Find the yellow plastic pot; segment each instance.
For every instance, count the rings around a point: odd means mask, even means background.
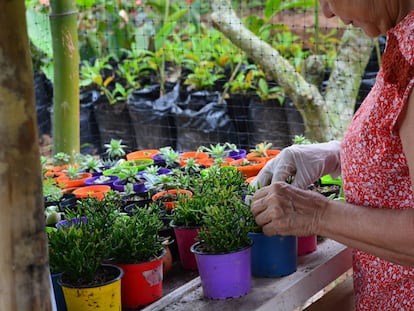
[[[112,268],[119,270],[119,275],[114,279],[109,281],[104,284],[93,287],[72,287],[60,282],[63,291],[68,311],[87,311],[98,310],[109,311],[113,310],[120,311],[122,310],[121,297],[121,279],[123,275],[122,269],[111,265]]]

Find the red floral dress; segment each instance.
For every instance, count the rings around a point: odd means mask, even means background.
[[[407,102],[414,83],[414,10],[396,26],[387,33],[387,45],[383,57],[382,69],[378,74],[376,82],[371,91],[355,115],[342,143],[341,159],[343,181],[346,201],[361,206],[374,208],[405,209],[414,207],[412,186],[409,174],[409,170],[396,125],[400,113]],[[377,311],[406,310],[414,310],[414,269],[394,264],[358,250],[354,250],[353,255],[354,282],[357,310]],[[385,235],[388,228],[383,228]]]

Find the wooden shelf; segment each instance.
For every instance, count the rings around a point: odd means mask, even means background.
[[[341,244],[331,240],[325,240],[319,244],[316,251],[310,254],[299,257],[298,268],[296,272],[288,276],[277,278],[252,278],[252,291],[248,294],[240,298],[221,301],[204,298],[199,277],[195,278],[169,293],[157,301],[143,309],[145,311],[174,310],[187,311],[214,311],[218,310],[223,311],[250,311],[254,310],[261,311],[275,310],[282,311],[291,311],[298,307],[302,306],[307,300],[351,268],[351,250]]]

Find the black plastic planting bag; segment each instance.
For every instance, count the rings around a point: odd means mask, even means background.
[[[93,90],[91,91],[82,91],[80,94],[80,141],[81,153],[88,154],[99,154],[103,152],[101,145],[99,131],[95,118],[93,106],[95,102],[99,96],[99,92]]]
[[[95,118],[98,126],[101,144],[101,148],[104,152],[106,148],[104,145],[109,143],[113,139],[122,140],[122,144],[126,145],[125,149],[127,152],[136,150],[134,127],[133,128],[127,106],[125,102],[118,102],[111,105],[102,94],[93,105]]]
[[[251,132],[249,138],[250,143],[254,145],[263,142],[272,143],[272,148],[281,149],[291,144],[289,126],[284,106],[280,104],[278,100],[272,100],[262,101],[257,97],[251,99],[249,107],[249,116]]]
[[[171,110],[178,96],[178,85],[161,97],[159,97],[160,89],[158,84],[132,93],[128,99],[128,109],[135,132],[137,149],[156,149],[167,146],[175,148],[176,142],[176,130],[174,120],[171,114]]]
[[[35,99],[36,105],[37,122],[38,126],[39,135],[51,135],[51,113],[53,102],[53,87],[51,83],[43,73],[35,73],[34,78]]]
[[[249,104],[251,95],[247,94],[230,94],[229,98],[226,99],[228,107],[229,116],[233,121],[237,134],[236,140],[233,142],[240,148],[245,149],[249,149],[252,147],[249,141],[250,126],[249,121]]]
[[[173,113],[177,129],[177,145],[176,149],[180,151],[189,151],[196,150],[200,145],[208,146],[211,144],[230,142],[234,142],[236,134],[234,125],[228,114],[227,104],[224,100],[220,101],[219,95],[215,93],[210,93],[205,91],[201,91],[190,94],[185,102],[177,103],[173,109]]]

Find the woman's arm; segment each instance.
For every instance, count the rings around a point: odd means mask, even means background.
[[[275,183],[256,191],[252,205],[252,211],[256,218],[256,222],[263,227],[263,233],[270,235],[280,234],[285,235],[303,235],[316,234],[333,239],[350,247],[358,249],[395,263],[414,267],[414,208],[401,210],[393,209],[380,209],[357,206],[343,202],[331,200],[313,192],[299,189],[285,183]],[[401,113],[397,123],[404,152],[407,159],[412,185],[414,180],[414,96],[412,92],[408,102]]]

